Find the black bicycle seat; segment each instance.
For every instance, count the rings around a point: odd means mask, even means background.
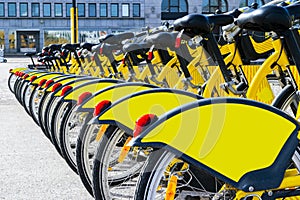
[[[81,44],[77,43],[75,44],[66,44],[62,45],[62,48],[65,49],[69,50],[73,52],[75,52],[78,47],[79,49],[80,45]]]
[[[179,31],[183,29],[185,30],[185,33],[189,33],[192,36],[210,33],[213,30],[214,26],[224,26],[229,24],[233,22],[234,21],[233,16],[224,14],[212,15],[192,14],[190,14],[176,20],[175,19],[174,26],[175,30]]]
[[[123,51],[126,52],[133,52],[137,54],[143,54],[148,51],[151,46],[152,45],[150,45],[146,43],[128,43],[123,46]]]
[[[237,19],[235,23],[242,28],[243,28],[256,31],[268,32],[272,31],[279,32],[284,31],[290,28],[292,24],[292,21],[290,16],[287,10],[283,7],[271,5],[269,6],[265,6],[257,9],[251,12],[241,14]]]
[[[31,52],[33,53],[24,53],[25,56],[31,57],[37,54],[35,53],[37,52]]]
[[[97,45],[98,44],[89,43],[85,42],[87,43],[82,43],[80,44],[80,48],[85,49],[89,51],[91,51],[93,46]]]
[[[290,5],[285,7],[290,15],[291,15],[294,20],[297,19],[299,19],[300,17],[300,2],[296,2],[298,3],[292,4]]]
[[[54,51],[61,51],[62,45],[63,44],[51,44],[47,47],[49,47],[49,50],[53,52]]]
[[[112,44],[121,44],[122,42],[123,41],[127,39],[133,38],[134,37],[134,33],[130,32],[123,32],[125,33],[121,33],[113,35],[109,37],[105,40],[104,41],[105,43]]]
[[[155,45],[157,47],[164,48],[169,47],[173,48],[175,45],[175,41],[178,34],[178,32],[159,32],[161,33],[154,34],[146,37],[145,40],[148,44]]]

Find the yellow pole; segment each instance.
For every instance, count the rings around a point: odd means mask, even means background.
[[[71,27],[71,43],[78,43],[78,13],[76,5],[76,0],[72,0],[72,6],[70,11]]]

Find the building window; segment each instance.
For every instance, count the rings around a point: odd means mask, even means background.
[[[85,17],[85,4],[83,3],[78,3],[77,5],[78,13],[78,17]]]
[[[54,13],[55,17],[62,17],[63,16],[62,5],[61,3],[55,3],[54,6]]]
[[[129,4],[127,3],[123,3],[122,6],[122,17],[129,17]]]
[[[186,0],[163,0],[161,6],[161,18],[164,20],[173,20],[184,16],[188,14],[188,4]]]
[[[4,17],[5,16],[4,7],[4,3],[0,3],[0,17]]]
[[[88,4],[89,12],[89,17],[96,17],[96,4],[94,3],[90,3]]]
[[[116,3],[112,3],[111,6],[111,17],[118,17],[119,15],[119,11],[118,13],[119,9],[119,5]]]
[[[262,0],[241,0],[240,3],[240,7],[252,6],[251,5],[251,4],[256,3],[258,4],[258,7],[260,7],[266,3]]]
[[[8,3],[8,16],[11,17],[16,17],[16,3]]]
[[[66,17],[70,17],[70,9],[72,8],[72,4],[71,3],[67,3],[66,6]]]
[[[140,17],[140,4],[138,3],[133,3],[133,17]]]
[[[19,10],[20,12],[20,17],[27,17],[28,15],[28,3],[21,3],[19,4],[20,8]]]
[[[39,17],[40,15],[39,3],[32,3],[31,6],[32,17]]]
[[[217,9],[221,11],[222,12],[227,12],[228,10],[228,4],[226,0],[203,0],[203,4],[202,11],[204,13],[214,13]]]
[[[44,3],[43,6],[43,16],[46,17],[51,17],[51,4],[49,3]]]
[[[100,3],[100,17],[107,17],[107,4],[105,3]]]

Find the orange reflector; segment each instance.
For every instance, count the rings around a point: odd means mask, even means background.
[[[130,149],[130,146],[127,146],[127,145],[132,138],[133,137],[128,137],[123,147],[122,148],[122,149],[119,156],[118,161],[120,163],[122,163],[127,155]]]
[[[165,200],[172,200],[176,197],[175,196],[177,185],[177,176],[173,175],[170,178],[169,183],[168,181],[168,185],[167,187]]]
[[[105,132],[109,125],[107,124],[103,125],[102,124],[96,136],[96,140],[97,142],[100,141],[100,140]]]

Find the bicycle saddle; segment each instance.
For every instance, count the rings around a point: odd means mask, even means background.
[[[134,33],[130,32],[126,32],[117,34],[111,36],[104,40],[106,41],[103,42],[110,44],[121,44],[122,42],[123,41],[127,39],[133,38],[134,37]]]
[[[297,2],[293,4],[285,7],[290,15],[294,20],[297,19],[299,19],[300,17],[300,2]]]
[[[98,53],[99,52],[102,45],[102,43],[101,43],[99,44],[98,44],[94,46],[92,46],[91,51],[92,52],[97,52]]]
[[[26,53],[23,55],[30,57],[34,56],[35,55],[37,54],[34,52],[32,53]]]
[[[267,6],[263,7],[257,9],[252,12],[246,13],[241,14],[237,19],[235,23],[242,28],[248,29],[256,31],[268,32],[272,31],[279,32],[286,30],[290,28],[292,24],[292,21],[290,16],[287,10],[283,7],[270,5],[271,6]]]
[[[114,44],[108,44],[104,43],[101,48],[102,48],[102,54],[106,55],[110,55],[113,51],[118,50],[121,48],[120,45]]]
[[[87,43],[82,43],[80,44],[80,48],[85,49],[89,51],[91,51],[93,46],[97,45],[98,44],[89,43],[85,42]]]
[[[154,34],[149,36],[145,38],[145,41],[149,44],[154,45],[156,46],[164,49],[168,47],[170,48],[174,48],[175,46],[175,41],[178,34],[178,32],[159,32],[161,33]]]
[[[151,45],[150,45],[146,43],[127,43],[129,44],[125,44],[123,47],[123,51],[126,52],[133,52],[139,54],[143,54],[147,51],[148,51]]]
[[[62,45],[62,48],[65,49],[69,50],[73,52],[75,52],[78,47],[79,49],[80,45],[81,44],[77,43],[75,44],[66,44]]]
[[[103,42],[110,37],[114,35],[112,34],[109,34],[102,36],[99,38],[99,42],[103,43],[101,42]]]
[[[175,30],[179,31],[183,29],[185,30],[185,33],[189,33],[193,36],[210,33],[213,30],[214,26],[224,26],[234,22],[233,16],[224,14],[212,15],[191,14],[190,14],[176,20],[175,19],[174,26]]]
[[[51,52],[55,51],[59,50],[57,51],[61,51],[62,44],[51,44],[47,47],[49,47],[49,49]]]

